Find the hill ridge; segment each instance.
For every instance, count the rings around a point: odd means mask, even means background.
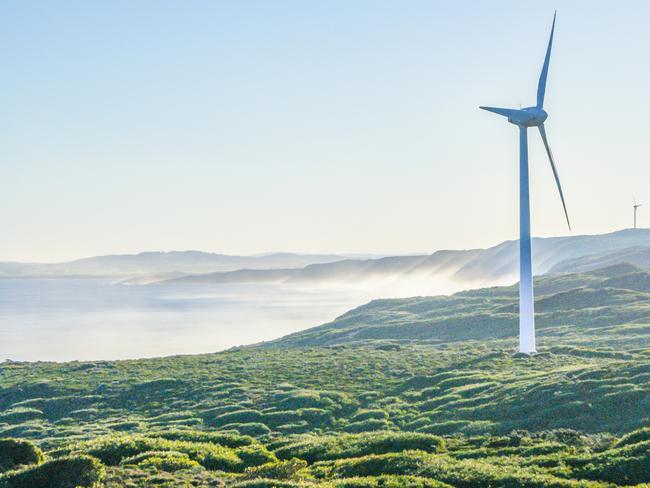
[[[329,346],[362,340],[387,340],[404,342],[425,340],[450,343],[469,340],[514,339],[517,333],[518,289],[516,285],[466,291],[444,296],[385,299],[375,299],[341,315],[331,322],[291,334],[275,340],[261,343],[254,347],[273,348]],[[582,335],[590,335],[589,330],[611,322],[614,315],[620,328],[642,319],[650,319],[650,273],[631,265],[614,265],[594,272],[540,276],[535,279],[538,332],[541,343],[549,342],[556,333],[575,334],[579,328]],[[594,336],[594,343],[607,340]],[[631,345],[636,338],[631,334],[628,341]]]

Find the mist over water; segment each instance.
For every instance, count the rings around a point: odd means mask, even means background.
[[[240,284],[127,286],[104,279],[57,278],[53,279],[0,279],[0,359],[39,361],[122,359],[209,352],[271,339],[328,322],[345,312],[374,298],[451,292],[462,287],[432,280],[406,283],[379,279],[371,286],[347,286],[343,283],[316,286]]]
[[[270,339],[328,321],[356,304],[354,298],[334,292],[285,291],[276,286],[245,285],[176,287],[170,286],[126,286],[96,279],[16,280],[0,280],[0,358],[16,360],[58,360],[121,359],[216,351],[239,345]]]
[[[349,310],[373,299],[447,294],[466,289],[516,283],[518,276],[518,250],[516,241],[508,241],[484,250],[439,251],[430,255],[385,257],[378,259],[345,260],[286,269],[244,269],[240,274],[189,274],[186,281],[166,281],[145,285],[160,279],[158,271],[196,266],[197,253],[148,253],[130,256],[106,256],[50,266],[9,263],[0,268],[0,306],[0,359],[27,360],[86,360],[132,358],[211,352],[272,339],[328,322]],[[559,271],[583,270],[623,261],[647,268],[650,229],[628,230],[602,235],[534,239],[533,248],[537,274]],[[72,274],[106,273],[109,269],[118,278],[72,278]],[[197,254],[217,266],[224,256]],[[258,284],[243,284],[229,281],[256,279]]]
[[[0,279],[0,359],[25,360],[64,360],[117,359],[218,351],[231,347],[276,338],[285,334],[324,323],[367,299],[361,296],[333,290],[308,290],[270,285],[152,286],[126,286],[99,279]]]

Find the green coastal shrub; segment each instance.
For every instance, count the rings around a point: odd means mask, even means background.
[[[245,478],[254,478],[273,479],[286,480],[295,479],[300,477],[300,472],[306,469],[308,465],[306,461],[295,458],[288,460],[271,462],[259,466],[247,468],[245,471]]]
[[[358,401],[346,393],[337,391],[320,391],[309,389],[300,389],[283,392],[277,392],[272,397],[274,405],[279,409],[286,410],[296,410],[308,408],[317,408],[327,410],[333,412],[344,412],[351,411],[358,406]]]
[[[188,454],[175,451],[148,451],[125,459],[120,462],[120,466],[136,465],[143,468],[154,468],[159,471],[174,472],[179,470],[200,467],[199,463],[191,459]]]
[[[235,403],[233,404],[221,405],[207,408],[203,408],[198,414],[204,421],[208,425],[213,425],[214,419],[225,413],[227,413],[245,409],[243,405]]]
[[[96,487],[105,477],[105,468],[97,459],[83,455],[64,457],[47,461],[41,464],[28,466],[19,470],[10,471],[0,476],[0,488],[65,488]]]
[[[272,431],[269,427],[262,423],[256,422],[252,422],[250,423],[235,423],[224,425],[222,428],[226,430],[234,430],[240,433],[240,434],[255,437],[260,437],[268,434]]]
[[[137,435],[115,435],[101,437],[88,441],[80,442],[72,447],[73,451],[86,453],[96,457],[109,466],[116,466],[124,459],[149,451],[175,451],[187,454],[191,460],[196,461],[207,469],[213,470],[236,471],[242,470],[246,467],[232,449],[211,443],[180,441]]]
[[[189,459],[189,456],[185,453],[180,452],[176,451],[148,451],[123,459],[119,464],[119,466],[137,465],[141,462],[151,457],[166,455],[178,457],[183,457]]]
[[[109,427],[112,430],[118,432],[126,432],[143,429],[146,425],[142,422],[138,421],[124,421],[122,422],[118,422],[110,424]]]
[[[334,415],[330,411],[319,408],[303,408],[296,410],[287,410],[266,412],[263,417],[264,423],[275,428],[281,425],[294,424],[301,422],[313,427],[324,425],[331,425],[334,420]]]
[[[169,440],[177,440],[195,442],[207,442],[231,448],[236,448],[250,445],[256,442],[254,438],[250,436],[218,431],[219,432],[213,432],[194,430],[170,430],[166,431],[158,431],[151,434]]]
[[[145,381],[132,385],[131,390],[127,393],[131,395],[135,393],[145,394],[148,393],[155,393],[164,392],[176,387],[183,386],[185,382],[183,380],[175,378],[162,378],[154,380]]]
[[[350,413],[354,411],[359,408],[359,403],[357,399],[347,393],[342,391],[332,390],[320,391],[320,393],[322,398],[326,398],[331,400],[335,402],[336,404],[342,411]]]
[[[373,418],[369,418],[364,420],[350,423],[342,429],[346,432],[355,433],[386,430],[388,429],[389,425],[388,421],[384,418],[380,419]]]
[[[420,475],[429,459],[429,454],[419,451],[406,451],[404,452],[375,455],[376,454],[319,462],[315,463],[312,467],[313,474],[319,478],[341,478],[362,477],[384,475]]]
[[[387,420],[389,416],[387,412],[383,410],[379,409],[366,409],[364,410],[359,410],[351,419],[352,422],[356,422],[363,421],[369,419],[376,419],[380,420],[383,419]]]
[[[19,424],[31,420],[40,419],[43,417],[43,413],[40,409],[25,407],[16,407],[18,408],[13,408],[0,413],[0,423]]]
[[[33,410],[41,411],[43,416],[51,420],[54,420],[65,417],[73,417],[72,412],[92,407],[92,405],[101,400],[101,396],[95,395],[68,395],[64,396],[47,398],[37,398],[21,402],[20,406]]]
[[[633,485],[644,483],[650,483],[650,441],[644,441],[609,450],[593,455],[568,457],[564,460],[566,464],[572,467],[572,477],[607,481],[618,484]]]
[[[259,422],[263,420],[264,416],[261,412],[251,409],[243,409],[230,412],[224,413],[216,417],[211,421],[211,425],[220,426],[236,423],[246,423]]]
[[[310,486],[317,486],[310,484],[306,484],[302,482],[292,481],[282,481],[271,479],[258,478],[258,479],[239,481],[230,486],[234,488],[304,488]]]
[[[443,451],[445,445],[442,438],[428,434],[404,432],[374,432],[359,434],[346,434],[335,436],[305,437],[294,443],[280,447],[274,452],[279,459],[289,459],[295,457],[306,460],[311,463],[318,461],[362,456],[369,454],[379,454],[409,450],[419,450],[434,453]]]
[[[292,391],[279,393],[274,396],[274,403],[280,408],[287,410],[296,410],[300,408],[326,408],[334,405],[333,401],[325,399],[321,399],[321,396],[319,392],[312,390],[294,390]]]
[[[334,416],[332,412],[328,410],[319,408],[303,408],[297,410],[298,415],[301,420],[306,421],[309,425],[313,426],[328,425],[332,425],[334,421]]]
[[[571,447],[560,443],[545,442],[529,446],[494,448],[481,447],[476,449],[460,450],[453,452],[454,457],[460,459],[474,459],[490,457],[499,457],[514,456],[529,457],[546,455],[561,452],[571,452]]]
[[[291,434],[297,434],[304,433],[309,431],[309,424],[305,421],[300,421],[298,422],[280,425],[276,427],[276,430],[286,435]]]
[[[189,458],[188,454],[172,451],[151,451],[123,460],[119,465],[136,465],[143,468],[154,468],[160,471],[173,472],[184,469],[189,469],[199,467],[199,463]]]
[[[429,424],[418,428],[417,431],[422,432],[439,435],[448,435],[462,430],[468,426],[472,422],[464,420],[452,420],[433,424]]]
[[[284,410],[282,411],[277,411],[266,413],[264,415],[264,420],[265,424],[275,427],[284,424],[290,423],[299,420],[299,416],[297,412],[292,410]]]
[[[640,429],[633,431],[626,435],[622,437],[619,441],[614,444],[614,447],[621,447],[646,441],[650,441],[650,427],[645,427]]]
[[[0,437],[7,438],[37,438],[42,437],[46,429],[45,428],[42,423],[35,421],[31,421],[27,423],[5,427],[7,424],[0,424]]]
[[[44,457],[42,452],[36,445],[29,441],[16,439],[0,439],[0,473],[14,469],[24,465],[38,464],[44,462]]]
[[[256,444],[237,448],[235,451],[236,455],[242,460],[243,465],[247,467],[263,465],[264,464],[277,461],[277,457],[264,446],[260,444]]]
[[[457,460],[445,455],[433,455],[419,451],[406,451],[399,453],[393,453],[321,462],[314,465],[311,470],[318,478],[340,478],[363,477],[383,475],[410,475],[438,480],[458,488],[498,487],[503,488],[558,488],[579,487],[583,488],[602,487],[601,483],[596,482],[568,480],[522,468],[518,466],[501,465],[473,460]]]
[[[333,481],[328,485],[333,488],[454,488],[450,485],[436,480],[413,476],[399,476],[384,475],[378,476],[347,478]]]

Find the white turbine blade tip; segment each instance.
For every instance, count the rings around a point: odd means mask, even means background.
[[[557,11],[555,11],[548,43],[543,65],[538,83],[537,98],[537,106],[541,108],[543,107],[549,66],[549,65],[554,33],[556,18]]]

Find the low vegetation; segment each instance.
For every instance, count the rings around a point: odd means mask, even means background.
[[[376,301],[349,313],[330,324],[265,345],[212,354],[141,360],[55,363],[24,363],[7,361],[0,364],[0,488],[188,486],[265,487],[595,487],[634,486],[650,482],[650,291],[648,275],[641,271],[620,266],[591,273],[545,277],[537,282],[541,352],[531,357],[514,354],[516,325],[514,288],[485,289],[444,297]]]

